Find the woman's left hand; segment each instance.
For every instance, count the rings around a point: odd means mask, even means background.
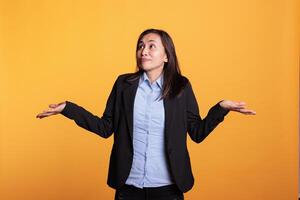
[[[224,100],[219,103],[222,108],[227,109],[231,111],[234,111],[239,112],[243,114],[250,115],[254,115],[257,113],[253,110],[246,109],[246,103],[244,102],[236,102],[228,100]]]

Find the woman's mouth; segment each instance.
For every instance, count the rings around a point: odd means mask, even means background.
[[[141,61],[144,62],[151,61],[151,59],[142,58]]]

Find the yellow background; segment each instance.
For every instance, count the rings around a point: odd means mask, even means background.
[[[113,137],[104,139],[79,127],[72,121],[60,115],[42,119],[34,118],[38,113],[47,108],[49,104],[68,100],[84,107],[95,115],[102,116],[108,95],[117,75],[135,71],[135,46],[138,35],[146,28],[160,28],[168,31],[174,40],[183,74],[191,80],[198,101],[201,117],[205,117],[210,107],[222,99],[247,102],[248,107],[257,111],[257,116],[249,116],[234,112],[230,112],[222,123],[200,144],[193,143],[189,138],[188,143],[196,185],[184,197],[188,200],[214,200],[218,199],[239,200],[289,200],[296,199],[298,195],[298,132],[299,64],[299,3],[295,0],[240,0],[184,1],[158,0],[146,1],[130,0],[126,1],[82,0],[2,0],[0,4],[0,133],[0,200],[83,200],[113,199],[114,190],[106,185],[109,158]]]

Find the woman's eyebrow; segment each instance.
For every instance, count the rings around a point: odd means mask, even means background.
[[[158,41],[154,40],[150,40],[147,42],[155,42],[156,43]]]
[[[157,41],[155,40],[150,40],[146,42],[153,42],[157,43]],[[140,43],[144,43],[141,39],[139,42]]]

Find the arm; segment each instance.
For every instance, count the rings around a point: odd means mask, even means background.
[[[229,110],[221,107],[220,104],[221,101],[219,102],[210,109],[207,115],[204,119],[201,119],[201,115],[200,117],[199,112],[198,104],[191,86],[190,82],[188,82],[187,85],[187,92],[186,96],[187,100],[186,110],[187,122],[187,129],[188,133],[193,141],[197,143],[199,143],[203,141],[215,128],[219,123],[223,121],[225,116],[228,114]]]
[[[76,104],[69,101],[66,101],[66,105],[64,109],[62,110],[61,114],[70,119],[74,120],[77,125],[87,130],[95,133],[104,138],[107,138],[112,135],[113,131],[114,131],[113,116],[115,104],[116,94],[116,81],[114,85],[107,101],[105,110],[102,117],[100,119],[98,116],[94,115],[80,106]]]

